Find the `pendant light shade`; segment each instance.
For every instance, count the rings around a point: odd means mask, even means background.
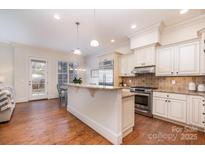
[[[75,49],[74,52],[74,54],[79,55],[81,55],[81,53],[80,49]]]
[[[90,46],[94,47],[98,47],[99,46],[99,42],[97,40],[93,40],[90,42]]]
[[[81,52],[79,46],[79,33],[78,28],[80,24],[79,22],[74,23],[76,24],[77,28],[77,39],[76,43],[77,49],[74,50],[74,54],[79,55],[81,55]]]
[[[95,39],[93,39],[92,41],[91,39],[90,46],[93,47],[98,47],[99,46],[99,42]],[[93,34],[95,38],[95,8],[94,10],[93,21],[94,19],[93,23],[94,29],[93,27],[94,34]]]

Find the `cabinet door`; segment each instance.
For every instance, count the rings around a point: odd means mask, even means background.
[[[177,100],[169,99],[168,102],[168,118],[173,120],[181,122],[186,123],[186,101]]]
[[[128,65],[127,69],[127,73],[130,75],[132,75],[131,72],[134,68],[135,66],[135,57],[133,53],[131,54],[126,55],[128,56],[127,61],[127,65]]]
[[[122,129],[123,131],[129,128],[134,126],[134,96],[130,97],[127,97],[122,99]]]
[[[129,56],[125,55],[121,55],[120,60],[120,75],[127,75],[128,71],[128,67],[127,58]]]
[[[191,126],[192,125],[204,128],[205,124],[203,122],[205,119],[204,111],[204,107],[203,104],[205,104],[204,102],[204,98],[203,97],[195,96],[190,96],[189,109],[189,113],[188,113]]]
[[[194,75],[199,74],[199,43],[197,40],[196,42],[188,43],[177,46],[176,47],[176,54],[175,59],[176,65],[175,69],[176,71],[176,75]]]
[[[165,98],[154,97],[153,102],[153,114],[156,115],[163,117],[166,117],[167,119],[167,103]]]
[[[200,74],[204,75],[205,73],[205,32],[204,34],[203,32],[202,37],[200,41],[200,46],[199,44],[200,48],[199,46],[200,50]]]
[[[170,48],[162,48],[158,49],[156,55],[157,53],[156,60],[156,75],[159,76],[170,76],[174,74],[173,60],[174,56],[174,48],[172,47],[168,47]]]
[[[136,61],[136,66],[139,67],[147,65],[146,64],[146,54],[145,50],[141,49],[135,51]]]
[[[152,47],[148,47],[141,49],[136,50],[135,53],[136,58],[136,62],[135,62],[137,67],[144,66],[148,66],[155,65],[155,48],[154,46]]]

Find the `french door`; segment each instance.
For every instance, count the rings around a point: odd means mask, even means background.
[[[29,61],[29,65],[30,69],[29,74],[29,100],[33,100],[44,99],[48,98],[47,89],[48,89],[47,78],[47,60],[35,58],[30,58]]]

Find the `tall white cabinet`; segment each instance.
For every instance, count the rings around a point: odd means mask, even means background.
[[[170,47],[164,47],[166,48],[161,48],[157,50],[156,63],[156,75],[161,76],[169,76],[173,75],[174,71],[174,48]]]
[[[205,101],[203,97],[197,96],[190,96],[189,99],[189,112],[188,116],[189,120],[189,124],[200,127],[205,127]]]
[[[194,41],[196,42],[187,43],[180,45],[179,45],[175,47],[175,62],[176,66],[175,67],[176,75],[192,75],[199,74],[199,43],[198,41]]]
[[[156,75],[159,76],[181,76],[188,75],[190,76],[195,75],[199,75],[200,73],[200,64],[199,57],[200,52],[199,47],[199,40],[191,40],[193,41],[185,42],[167,47],[158,48],[157,50],[156,63]]]

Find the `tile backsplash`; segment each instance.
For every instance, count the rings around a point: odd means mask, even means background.
[[[188,86],[189,82],[193,82],[197,84],[205,84],[205,76],[201,76],[185,77],[160,77],[156,76],[153,74],[143,74],[133,77],[124,77],[122,78],[125,84],[126,82],[127,86],[147,86],[158,87],[159,89],[176,90],[188,90]],[[172,83],[176,82],[175,83],[175,84]]]

